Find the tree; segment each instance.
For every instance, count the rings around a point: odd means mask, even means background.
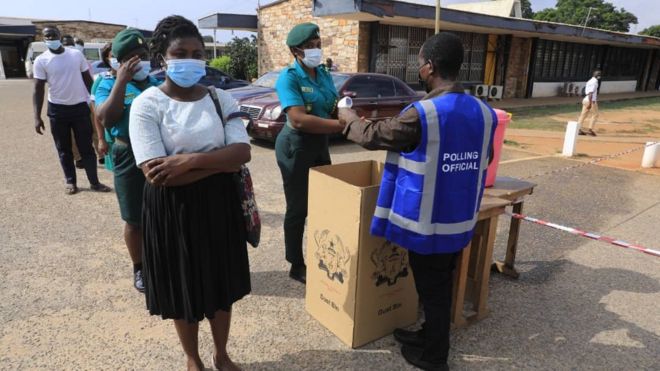
[[[539,20],[571,24],[574,25],[584,25],[587,15],[589,14],[588,27],[598,28],[607,30],[623,32],[628,32],[630,24],[637,24],[638,20],[636,16],[623,8],[618,9],[611,3],[600,0],[557,0],[556,8],[548,8],[535,13],[534,19]],[[589,15],[590,6],[592,8]]]
[[[534,13],[532,9],[530,0],[521,0],[521,3],[522,17],[527,19],[531,19],[534,17]]]
[[[230,68],[230,73],[234,78],[249,80],[252,78],[257,76],[257,42],[256,38],[253,34],[250,39],[246,37],[242,38],[235,37],[227,45],[227,53],[231,59]]]
[[[231,59],[229,56],[225,55],[224,56],[220,56],[211,60],[209,64],[210,66],[218,69],[226,73],[230,73]]]
[[[208,35],[204,35],[203,38],[204,42],[207,43],[213,43],[214,41],[214,40],[213,36]]]
[[[656,37],[660,38],[660,25],[653,25],[655,26],[651,26],[643,30],[639,33],[640,35],[644,35]]]

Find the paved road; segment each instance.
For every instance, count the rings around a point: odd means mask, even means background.
[[[63,194],[63,181],[50,135],[38,137],[32,129],[31,93],[29,81],[0,81],[0,129],[0,348],[0,369],[136,369],[159,370],[182,369],[184,358],[171,323],[147,315],[143,297],[132,289],[129,259],[121,237],[121,225],[114,194],[97,194],[85,190],[72,198]],[[491,282],[490,317],[469,328],[454,332],[450,364],[455,370],[568,369],[623,370],[660,369],[660,259],[528,224],[522,230],[518,262],[522,275],[516,282],[496,275]],[[304,312],[304,288],[287,278],[281,230],[284,202],[272,148],[255,144],[251,167],[265,224],[262,247],[250,250],[253,294],[235,305],[229,353],[247,370],[408,370],[393,339],[389,336],[357,350],[351,350]],[[540,185],[525,207],[529,214],[657,247],[660,215],[660,177],[592,166],[535,179]],[[546,158],[502,165],[501,174],[522,177],[573,163],[562,159]],[[346,143],[333,145],[333,161],[340,162],[382,158],[382,153],[369,153]],[[202,326],[199,345],[207,359],[211,351],[211,338],[207,326]],[[501,256],[508,222],[501,220],[496,253]],[[507,151],[503,159],[525,158],[530,154]],[[102,170],[102,181],[112,184],[111,175]],[[82,171],[79,186],[87,187]]]

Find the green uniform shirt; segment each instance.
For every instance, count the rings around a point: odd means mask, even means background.
[[[131,105],[134,99],[142,93],[143,89],[141,89],[132,81],[127,84],[124,101],[124,108],[121,119],[109,130],[112,137],[114,138],[118,137],[129,138],[129,115]],[[94,95],[95,95],[95,104],[99,107],[108,99],[116,80],[116,78],[112,76],[105,76],[99,84]],[[162,82],[150,76],[148,78],[148,83],[144,88],[144,90],[152,86],[159,86]]]
[[[278,97],[283,111],[292,106],[304,106],[307,113],[323,118],[329,118],[331,114],[334,110],[337,102],[338,94],[334,85],[332,77],[325,67],[319,66],[315,68],[317,74],[316,80],[312,80],[305,70],[300,65],[297,60],[290,66],[282,70],[275,86]]]

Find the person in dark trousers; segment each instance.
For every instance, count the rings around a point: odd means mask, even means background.
[[[463,47],[460,39],[451,33],[441,33],[433,36],[424,43],[418,56],[420,83],[426,87],[427,95],[419,101],[404,109],[398,117],[378,122],[372,122],[359,117],[351,110],[343,107],[339,111],[339,118],[348,122],[344,131],[346,137],[368,149],[386,149],[388,153],[376,209],[370,232],[407,249],[417,291],[424,308],[425,322],[419,331],[396,329],[394,338],[402,344],[402,356],[410,363],[424,370],[447,370],[453,273],[457,254],[471,241],[485,183],[485,175],[497,120],[495,112],[486,104],[464,92],[464,88],[456,81],[463,59]]]
[[[149,75],[149,57],[146,40],[140,31],[130,28],[118,32],[112,43],[112,54],[121,63],[115,75],[106,75],[100,82],[95,92],[96,115],[99,122],[108,130],[113,142],[112,153],[115,192],[117,196],[121,216],[124,221],[124,239],[133,263],[134,286],[139,292],[144,292],[142,269],[142,207],[145,178],[140,168],[136,165],[129,134],[129,116],[133,101],[147,88],[160,85],[160,81]]]
[[[99,182],[97,173],[96,156],[92,147],[92,126],[88,101],[92,80],[87,62],[79,51],[62,47],[59,29],[53,26],[47,26],[43,29],[42,34],[48,50],[37,57],[34,63],[34,73],[35,85],[33,97],[33,102],[35,118],[35,130],[40,136],[45,128],[41,115],[44,97],[45,86],[48,82],[48,116],[50,120],[52,133],[66,181],[65,193],[71,195],[78,192],[76,174],[73,157],[71,131],[78,145],[85,170],[92,190],[100,192],[108,192],[112,189]]]
[[[282,70],[275,87],[281,106],[281,110],[286,114],[287,122],[276,139],[275,148],[277,162],[281,172],[286,200],[286,210],[284,224],[284,236],[286,259],[292,265],[288,276],[302,283],[306,283],[306,267],[303,255],[303,236],[307,214],[309,169],[315,166],[327,165],[331,163],[328,145],[328,134],[341,132],[344,126],[339,120],[329,117],[336,107],[338,94],[330,74],[322,63],[321,41],[318,25],[311,23],[303,23],[295,26],[289,33],[286,42],[292,55],[295,59],[292,65]]]

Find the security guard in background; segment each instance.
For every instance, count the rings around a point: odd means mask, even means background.
[[[419,101],[406,108],[398,117],[374,123],[359,117],[351,109],[339,109],[339,117],[347,122],[344,133],[349,139],[369,149],[384,149],[388,152],[375,213],[370,232],[407,249],[417,291],[423,306],[426,321],[419,331],[395,330],[394,338],[403,344],[401,353],[408,362],[425,370],[448,370],[449,335],[453,269],[458,252],[467,246],[472,237],[485,184],[485,171],[489,162],[493,136],[497,123],[496,114],[488,105],[467,94],[456,80],[463,60],[463,47],[460,39],[451,33],[441,33],[433,36],[424,43],[418,56],[420,83],[426,85],[427,95]]]
[[[331,76],[322,64],[321,40],[318,26],[312,23],[304,23],[296,26],[289,32],[286,42],[295,59],[292,65],[282,70],[276,84],[276,89],[280,102],[282,111],[287,114],[287,122],[277,138],[275,146],[277,162],[281,171],[287,207],[284,222],[284,235],[287,261],[291,263],[290,277],[302,283],[306,283],[306,267],[303,256],[303,236],[308,204],[308,185],[309,169],[316,166],[327,165],[331,163],[328,145],[328,134],[341,132],[344,127],[343,122],[329,117],[336,107],[338,95]]]

